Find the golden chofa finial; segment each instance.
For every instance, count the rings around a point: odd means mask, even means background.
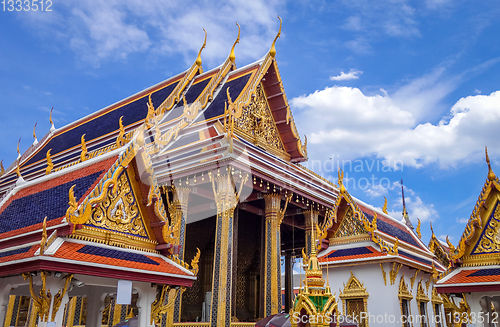
[[[3,160],[1,160],[0,163],[0,176],[4,175],[5,173],[5,169],[3,165]]]
[[[493,171],[492,170],[491,166],[490,161],[487,150],[487,148],[485,145],[485,150],[486,160],[488,167],[488,177],[487,175],[488,180],[492,181],[496,179],[496,177]]]
[[[36,130],[37,122],[36,122],[33,129],[33,138],[36,140],[37,139],[36,134]]]
[[[20,149],[20,144],[21,138],[19,138],[17,146],[18,160],[21,156]]]
[[[235,60],[235,55],[234,50],[237,43],[239,43],[240,37],[240,33],[241,29],[239,24],[237,23],[235,24],[239,27],[238,36],[232,47],[229,57],[229,58],[234,64]]]
[[[197,58],[195,62],[197,66],[199,66],[201,70],[202,64],[201,54],[202,50],[206,47],[207,33],[207,32],[203,27],[203,31],[205,32],[205,37],[204,42],[202,46],[199,51]]]
[[[49,120],[51,125],[53,126],[54,124],[52,118],[53,106],[50,111],[50,113]]]
[[[16,174],[18,178],[21,178],[20,168],[19,166],[19,162],[17,162],[16,169]]]
[[[388,214],[387,207],[387,199],[384,195],[384,204],[382,210],[385,214]]]
[[[278,33],[275,38],[272,44],[271,48],[269,52],[271,56],[272,57],[274,58],[276,54],[275,44],[277,39],[281,36],[282,19],[278,16],[278,18],[280,21],[280,25]]]

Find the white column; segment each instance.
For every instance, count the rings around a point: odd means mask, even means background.
[[[143,327],[154,327],[154,323],[155,322],[151,323],[151,304],[155,301],[156,297],[156,288],[151,286],[151,284],[147,283],[133,282],[133,289],[137,290],[138,294],[138,299],[137,303],[138,311],[138,326]]]
[[[104,309],[104,300],[107,294],[101,287],[97,286],[90,286],[87,295],[87,316],[86,327],[101,327],[102,323],[102,312]]]

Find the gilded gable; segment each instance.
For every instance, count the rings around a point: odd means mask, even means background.
[[[272,152],[277,152],[271,150],[276,150],[281,154],[285,153],[285,148],[281,139],[268,103],[262,87],[260,84],[256,91],[256,95],[248,106],[243,108],[241,116],[235,120],[235,126],[237,130],[252,142]]]
[[[495,253],[500,252],[500,209],[499,202],[497,202],[488,220],[485,225],[480,237],[477,243],[473,249],[471,255],[474,255],[488,253]]]
[[[347,211],[339,226],[334,235],[334,238],[338,238],[342,237],[363,235],[367,234],[362,222],[354,217],[352,206],[348,206]]]
[[[115,194],[111,188],[108,189],[105,199],[93,209],[90,219],[85,225],[116,232],[132,235],[137,237],[146,238],[148,237],[144,224],[140,214],[139,207],[130,182],[126,172],[123,172],[117,180],[117,190]]]

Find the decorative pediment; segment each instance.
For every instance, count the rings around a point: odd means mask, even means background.
[[[261,84],[257,88],[256,93],[249,105],[243,108],[240,116],[234,122],[236,132],[246,138],[253,143],[271,152],[284,156],[286,152],[284,145],[279,133],[274,119]]]
[[[473,249],[471,254],[473,255],[489,253],[496,253],[500,252],[500,208],[498,200],[494,206],[494,208],[489,217],[485,225],[480,237],[477,242]]]
[[[400,280],[398,292],[398,296],[400,299],[404,299],[411,300],[413,297],[409,291],[405,282],[404,278],[404,274],[403,274]]]
[[[443,304],[443,298],[438,294],[436,289],[433,287],[432,291],[432,295],[431,299],[432,303]]]
[[[366,290],[363,283],[358,280],[353,274],[351,270],[351,275],[346,285],[344,282],[344,288],[343,292],[341,292],[339,296],[341,299],[356,298],[366,298],[370,295],[369,294]]]
[[[145,225],[140,214],[139,206],[127,173],[123,172],[117,179],[117,189],[114,193],[112,188],[107,189],[107,194],[103,202],[99,203],[93,210],[89,220],[85,225],[115,232],[131,235],[144,238],[148,237]]]
[[[429,299],[424,290],[422,284],[422,279],[418,284],[417,289],[417,293],[416,297],[417,301],[422,302],[429,302]]]
[[[333,238],[338,238],[352,236],[367,235],[367,232],[364,227],[362,223],[359,219],[354,219],[354,212],[351,206],[348,206],[342,219],[340,219],[341,222],[334,234]]]

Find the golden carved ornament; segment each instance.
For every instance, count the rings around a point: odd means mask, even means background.
[[[411,300],[413,297],[408,289],[404,280],[404,273],[401,277],[398,292],[398,296],[400,299],[404,299]]]
[[[237,38],[232,47],[231,50],[229,57],[229,61],[230,59],[234,64],[235,60],[235,55],[234,51],[236,44],[238,44],[240,39],[240,35],[241,29],[239,24],[237,22],[236,25],[238,26],[238,30],[239,29]]]
[[[417,218],[418,222],[417,229],[416,227],[416,232],[419,238],[421,239],[422,235],[421,237],[421,222],[419,218]]]
[[[166,132],[162,136],[160,128],[158,123],[157,116],[155,116],[155,131],[154,140],[156,147],[168,145],[171,141],[177,139],[179,132],[189,125],[189,124],[197,115],[200,109],[199,102],[196,102],[189,106],[186,101],[184,94],[182,97],[184,105],[183,114],[179,117],[179,121]]]
[[[402,266],[402,264],[398,264],[395,262],[394,261],[391,271],[389,273],[390,279],[390,283],[392,286],[395,282],[397,277],[397,275],[399,271]]]
[[[496,209],[491,215],[489,220],[486,225],[482,237],[478,241],[478,243],[472,254],[495,253],[500,252],[500,205],[496,204]]]
[[[199,97],[200,108],[202,109],[206,107],[210,99],[212,99],[215,91],[220,84],[230,71],[236,67],[234,61],[235,58],[231,56],[231,53],[234,57],[234,48],[237,43],[239,43],[240,29],[239,27],[238,37],[234,43],[230,54],[222,66],[219,70],[215,77],[212,78],[203,92]]]
[[[147,115],[145,119],[146,128],[148,129],[151,128],[155,119],[155,109],[153,103],[152,104],[151,94],[149,94],[147,105],[148,110],[147,111]]]
[[[202,46],[199,51],[197,58],[195,62],[181,80],[179,81],[174,89],[166,99],[160,104],[156,110],[156,114],[161,116],[164,112],[172,109],[175,104],[179,101],[182,93],[185,89],[191,82],[196,75],[203,72],[202,66],[201,53],[205,47],[207,38],[207,33],[204,28],[205,36],[204,42]]]
[[[21,176],[20,168],[19,164],[19,160],[16,164],[16,174],[19,179]]]
[[[486,160],[488,167],[488,174],[487,179],[485,183],[471,215],[468,221],[464,231],[460,239],[455,251],[451,252],[451,248],[450,251],[452,260],[455,261],[463,257],[465,253],[467,244],[474,236],[477,230],[481,229],[482,223],[480,211],[488,196],[492,188],[500,189],[500,187],[498,179],[492,170],[487,150],[485,146],[485,154]]]
[[[429,302],[429,299],[423,288],[422,284],[422,280],[420,280],[417,286],[417,289],[416,300],[420,302]]]
[[[387,199],[384,195],[384,204],[382,209],[383,213],[388,214],[387,207]]]
[[[332,226],[333,228],[334,220],[334,210],[328,209],[327,208],[325,215],[323,223],[321,227],[320,228],[317,224],[317,235],[319,240],[327,239],[328,237],[328,231]],[[321,241],[317,246],[317,247],[318,252],[321,247]]]
[[[52,162],[50,153],[52,149],[49,149],[46,154],[47,166],[45,172],[46,175],[49,175],[53,168],[53,164]]]
[[[432,291],[432,295],[431,299],[432,303],[444,304],[443,303],[443,299],[437,292],[436,288],[433,287]]]
[[[36,140],[37,139],[36,134],[36,130],[37,122],[36,122],[33,129],[33,138]]]
[[[119,120],[119,135],[117,136],[116,143],[116,148],[118,148],[126,144],[125,134],[125,130],[122,122],[123,116],[121,116]]]
[[[0,176],[4,175],[5,173],[5,169],[3,165],[3,158],[0,162]]]
[[[426,283],[426,291],[428,292],[431,282],[431,278],[430,278],[426,281],[425,285]]]
[[[174,305],[176,297],[180,292],[181,294],[185,291],[185,287],[173,287],[166,285],[158,286],[159,294],[156,299],[151,305],[151,314],[150,323],[153,324],[160,325],[161,321],[162,315],[166,314],[169,309]]]
[[[17,150],[18,156],[19,158],[21,156],[20,149],[20,144],[21,138],[19,138],[17,146]]]
[[[94,208],[91,216],[87,224],[106,229],[123,233],[132,234],[138,236],[147,237],[139,212],[139,209],[126,173],[122,173],[117,180],[117,191],[108,190],[107,195],[103,201],[98,206]]]
[[[418,268],[415,272],[414,276],[410,278],[411,285],[411,289],[413,289],[414,283],[416,279],[417,275],[420,271]]]
[[[271,44],[271,48],[269,52],[269,53],[272,58],[275,58],[276,53],[275,44],[277,40],[281,35],[282,20],[278,15],[278,19],[280,20],[280,25],[278,33],[273,41],[272,46]]]
[[[191,272],[193,272],[196,277],[199,271],[199,267],[198,265],[201,253],[200,249],[198,248],[197,247],[197,252],[195,256],[192,260],[190,265],[191,267]]]
[[[29,279],[29,289],[31,297],[33,301],[34,309],[38,313],[41,322],[47,322],[49,317],[49,313],[52,296],[50,292],[46,287],[46,271],[41,271],[40,273],[42,284],[41,288],[38,295],[35,294],[33,287],[33,278],[31,273],[23,273],[22,275],[25,280]]]
[[[468,303],[466,298],[465,293],[462,293],[462,299],[459,304],[459,306],[456,305],[453,299],[451,299],[449,294],[442,293],[444,294],[441,294],[444,306],[446,308],[450,310],[453,317],[457,314],[462,318],[464,314],[470,317],[471,311],[471,309]],[[461,321],[458,322],[453,324],[454,327],[460,327],[462,326]]]
[[[65,284],[63,289],[58,291],[58,292],[54,297],[53,307],[52,310],[51,321],[54,321],[63,299],[68,287],[69,281],[70,283],[73,277],[73,274],[68,274],[65,278]]]
[[[383,266],[383,263],[380,263],[380,267],[381,267],[382,274],[384,281],[384,285],[387,285],[387,280],[386,273]]]
[[[87,153],[87,149],[85,141],[85,135],[84,133],[81,137],[81,148],[80,161],[83,162],[87,160],[87,156],[86,158]]]
[[[226,114],[228,122],[226,129],[228,136],[232,136],[234,127],[235,127],[251,140],[250,141],[268,150],[275,149],[280,153],[286,152],[282,141],[264,92],[262,85],[260,83],[255,91],[255,96],[248,106],[243,108],[239,117],[235,120],[235,106],[230,97],[228,91],[228,110],[226,110]]]
[[[49,120],[49,121],[52,127],[54,124],[52,118],[53,106],[50,111]]]
[[[351,271],[351,275],[347,283],[348,284],[344,283],[344,290],[339,295],[339,297],[343,300],[351,298],[366,298],[370,295],[369,294],[364,286],[364,283],[360,282],[353,274],[352,269]]]

